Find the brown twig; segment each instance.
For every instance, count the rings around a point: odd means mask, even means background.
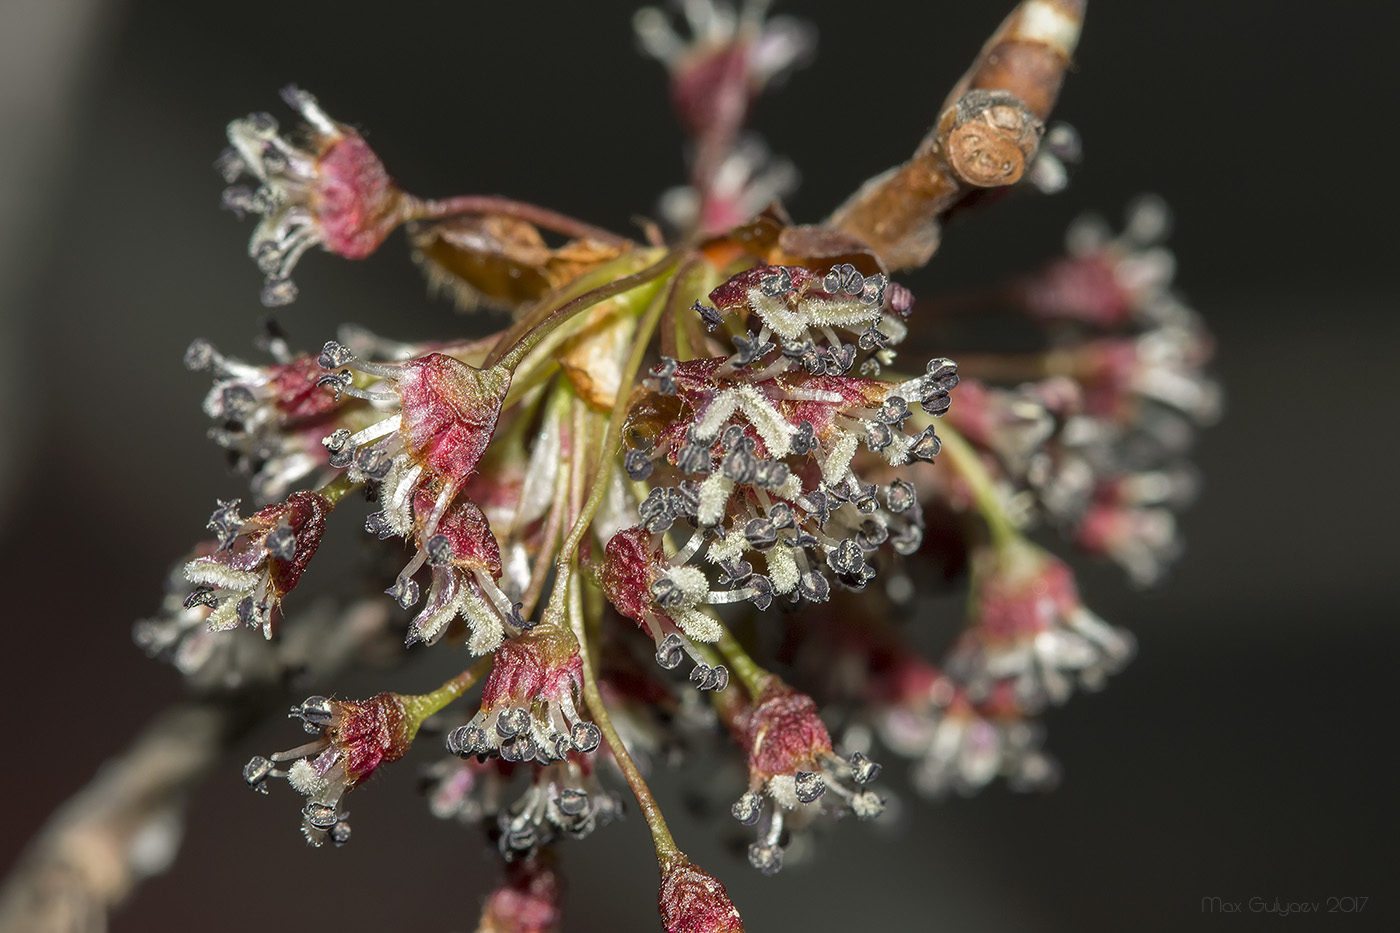
[[[535,205],[499,196],[469,195],[442,199],[419,200],[409,212],[409,220],[434,220],[460,215],[497,215],[524,221],[544,229],[575,239],[590,239],[610,245],[621,246],[631,242],[628,238],[561,213]]]
[[[1084,9],[1084,0],[1024,0],[1001,25],[945,101],[935,126],[923,140],[911,160],[864,183],[829,219],[827,224],[868,244],[890,270],[924,266],[939,246],[940,219],[961,200],[977,190],[1014,184],[1020,179],[1037,151],[1044,120],[1054,103],[1078,37]]]

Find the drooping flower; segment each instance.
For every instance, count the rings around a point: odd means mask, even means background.
[[[621,814],[621,803],[598,779],[594,770],[601,734],[596,725],[580,716],[575,705],[581,685],[581,661],[571,635],[550,627],[543,627],[505,642],[497,651],[492,671],[484,685],[481,708],[469,722],[448,732],[446,746],[459,761],[450,758],[433,766],[428,776],[431,807],[436,816],[494,824],[501,853],[509,859],[532,852],[562,834],[581,839]],[[513,778],[523,773],[530,777],[524,791],[511,802],[508,790]]]
[[[618,532],[607,542],[599,582],[609,601],[623,616],[641,624],[655,642],[657,662],[669,670],[680,664],[683,653],[689,654],[695,664],[690,678],[702,689],[722,689],[728,684],[728,670],[722,665],[711,668],[696,652],[692,640],[706,642],[718,639],[720,631],[716,621],[696,607],[710,600],[708,580],[702,572],[692,567],[674,567],[664,558],[660,535],[642,526],[635,526]],[[681,511],[685,507],[677,500],[664,507]]]
[[[518,799],[497,811],[498,848],[505,857],[511,858],[530,853],[555,841],[561,835],[580,840],[619,818],[623,812],[622,799],[606,788],[594,769],[597,758],[591,754],[568,757],[534,769],[532,779]]]
[[[1088,553],[1109,559],[1120,565],[1136,585],[1145,586],[1158,582],[1182,550],[1175,517],[1170,509],[1159,505],[1148,506],[1123,497],[1123,488],[1130,479],[1155,479],[1146,476],[1125,478],[1123,482],[1102,484],[1074,530],[1074,541]],[[1166,483],[1175,482],[1173,478],[1160,474],[1156,478]]]
[[[938,679],[933,689],[933,703],[924,707],[926,715],[920,716],[910,707],[901,711],[906,715],[888,717],[882,735],[892,750],[915,759],[910,778],[918,791],[928,797],[938,798],[951,791],[964,795],[974,794],[997,777],[1004,777],[1012,791],[1046,790],[1058,780],[1059,767],[1041,748],[1044,730],[1038,722],[1028,717],[1009,687],[1000,687],[980,703],[972,703],[965,690],[953,686],[947,679]]]
[[[251,631],[239,633],[210,630],[209,618],[214,610],[205,601],[189,599],[196,588],[185,576],[184,569],[187,559],[172,567],[158,613],[153,617],[140,620],[133,627],[133,640],[148,656],[171,664],[197,693],[245,690],[249,683],[273,675],[276,670],[274,648]],[[216,542],[206,542],[195,549],[188,560],[210,557],[216,552]]]
[[[746,754],[750,786],[732,807],[733,816],[743,824],[758,826],[758,840],[748,848],[749,863],[767,875],[779,872],[783,863],[782,836],[786,825],[796,817],[799,823],[810,819],[814,811],[852,813],[862,820],[872,819],[884,810],[884,800],[863,787],[878,775],[881,767],[859,752],[847,759],[836,755],[814,700],[770,675],[762,692],[750,704],[732,698],[721,709],[732,734]]]
[[[594,766],[598,759],[593,754],[578,754],[546,764],[482,757],[446,757],[426,769],[423,782],[433,816],[483,826],[496,835],[498,849],[508,861],[545,851],[562,836],[580,840],[621,816],[623,808],[620,798],[602,782]],[[521,775],[528,777],[523,791],[516,794],[514,789]]]
[[[289,276],[303,254],[317,244],[345,258],[360,259],[372,254],[403,218],[404,197],[359,132],[328,117],[311,95],[291,85],[282,91],[283,99],[306,120],[289,138],[279,134],[277,121],[268,113],[256,113],[228,125],[230,148],[218,160],[217,167],[230,185],[246,173],[260,183],[256,189],[235,185],[224,192],[224,205],[240,214],[246,212],[262,215],[249,243],[249,253],[266,277],[261,299],[265,306],[285,305],[296,298],[296,287]]]
[[[960,406],[951,414],[951,423],[968,441],[991,454],[1031,516],[1044,518],[1088,552],[1120,563],[1135,583],[1145,585],[1157,581],[1180,550],[1174,514],[1194,497],[1197,480],[1184,459],[1192,431],[1189,418],[1153,399],[1144,412],[1142,398],[1133,394],[1130,377],[1103,379],[1086,387],[1096,394],[1086,401],[1085,388],[1068,376],[1056,376],[1007,390],[969,379],[960,390]],[[1203,402],[1196,416],[1214,410],[1209,383],[1202,383],[1202,394],[1190,393]],[[1109,348],[1090,345],[1076,352],[1106,354]],[[1089,371],[1103,375],[1105,369],[1095,365]]]
[[[575,704],[582,688],[582,667],[577,644],[569,633],[546,626],[505,641],[496,650],[494,664],[484,686],[480,710],[469,723],[449,733],[448,749],[463,758],[474,756],[498,756],[506,761],[551,763],[577,753],[594,752],[602,738],[597,726],[580,715]]]
[[[1000,684],[1009,684],[1020,707],[1031,712],[1066,701],[1076,684],[1089,689],[1102,688],[1107,676],[1118,671],[1133,656],[1133,636],[1104,622],[1080,601],[1071,571],[1064,563],[1024,541],[998,549],[983,550],[974,560],[976,596],[968,628],[946,662],[947,674],[977,702],[989,698]]]
[[[350,834],[348,815],[340,806],[344,794],[369,777],[380,765],[398,760],[410,747],[424,716],[409,708],[406,697],[391,693],[382,693],[364,701],[337,701],[318,696],[310,697],[292,709],[291,716],[300,719],[308,732],[319,736],[315,741],[265,758],[257,755],[244,767],[244,780],[253,789],[266,793],[265,780],[270,777],[285,777],[298,792],[309,798],[303,809],[303,832],[310,844],[320,846],[328,839],[339,845],[348,841]],[[291,761],[285,771],[274,765]]]
[[[411,623],[408,642],[423,641],[430,644],[438,639],[452,620],[459,616],[471,627],[470,649],[477,655],[497,649],[508,630],[518,631],[526,627],[518,608],[497,584],[502,572],[498,542],[480,509],[470,500],[458,499],[443,514],[432,535],[425,539],[419,531],[418,550],[390,592],[395,594],[403,606],[417,603],[417,585],[411,577],[425,562],[431,566],[431,582],[425,604]],[[436,503],[430,491],[420,489],[415,498],[414,511],[420,515],[431,515]]]
[[[880,611],[866,612],[860,604],[826,608],[806,621],[793,659],[801,672],[816,679],[831,709],[842,710],[840,734],[842,747],[852,752],[870,752],[876,741],[888,751],[911,762],[910,778],[916,790],[928,797],[939,797],[951,791],[971,795],[1001,776],[1014,791],[1047,789],[1058,776],[1058,766],[1041,748],[1044,729],[1018,701],[1012,684],[1004,682],[976,701],[965,687],[920,655],[903,629],[890,623]]]
[[[336,390],[395,413],[358,432],[342,429],[325,438],[332,466],[345,469],[352,480],[379,483],[382,508],[374,522],[394,535],[406,537],[416,529],[425,540],[433,536],[442,517],[479,462],[494,433],[499,412],[510,383],[510,374],[502,369],[479,370],[442,353],[431,353],[403,362],[375,362],[359,359],[342,345],[331,340],[323,349],[318,361],[328,372],[320,381]],[[419,515],[413,506],[421,489],[433,492],[432,508]],[[355,374],[361,374],[370,384],[359,386]]]
[[[284,597],[295,587],[320,544],[333,503],[326,496],[313,492],[292,493],[285,502],[265,508],[245,520],[238,513],[239,500],[220,501],[207,526],[218,535],[219,545],[212,553],[195,558],[185,565],[185,577],[197,587],[186,600],[186,606],[205,605],[215,609],[207,621],[211,630],[225,630],[241,624],[262,630],[266,637],[271,638],[275,613]]]
[[[281,336],[273,334],[264,343],[274,362],[258,366],[221,353],[206,340],[195,340],[184,355],[187,369],[212,372],[214,383],[204,400],[203,411],[214,422],[208,437],[228,451],[235,470],[249,477],[252,490],[262,501],[277,501],[308,482],[325,483],[333,474],[322,438],[340,428],[356,431],[379,419],[374,412],[354,399],[339,397],[319,383],[325,374],[314,355],[293,353]]]

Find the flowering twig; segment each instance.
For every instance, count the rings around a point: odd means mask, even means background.
[[[127,899],[140,882],[167,869],[179,846],[183,828],[183,809],[188,796],[221,760],[232,741],[258,719],[256,711],[215,701],[180,704],[160,713],[146,725],[126,750],[105,764],[95,779],[58,809],[26,851],[0,893],[0,929],[19,931],[63,930],[78,933],[100,933],[107,928],[106,914]]]
[[[242,775],[254,792],[283,777],[304,796],[300,826],[311,845],[351,840],[345,798],[380,767],[408,755],[427,716],[445,719],[445,755],[424,769],[428,803],[435,815],[485,827],[509,867],[482,912],[482,933],[541,933],[559,924],[561,875],[551,848],[563,837],[583,838],[622,814],[609,760],[629,785],[651,832],[661,874],[658,908],[669,933],[735,933],[743,924],[719,881],[685,859],[643,775],[650,761],[677,753],[676,724],[722,725],[747,770],[745,783],[716,782],[735,819],[754,830],[747,859],[765,875],[782,869],[790,840],[839,815],[871,821],[885,811],[874,744],[912,761],[914,786],[928,794],[976,790],[999,776],[1021,790],[1054,780],[1035,717],[1080,689],[1097,689],[1132,656],[1133,640],[1085,607],[1067,564],[1027,537],[1040,524],[1151,582],[1177,549],[1172,513],[1192,491],[1183,455],[1193,429],[1218,415],[1220,394],[1204,372],[1212,346],[1201,319],[1172,291],[1166,210],[1153,198],[1136,202],[1120,235],[1078,222],[1062,257],[1000,289],[921,305],[889,273],[928,261],[949,218],[1027,183],[1048,194],[1063,189],[1078,146],[1072,130],[1045,125],[1081,32],[1082,0],[1021,0],[949,95],[910,161],[863,184],[821,225],[796,224],[777,202],[796,174],[741,129],[758,93],[811,53],[812,30],[792,19],[766,18],[766,0],[686,0],[682,31],[659,9],[636,16],[640,44],[668,67],[673,105],[692,144],[690,184],[664,194],[657,222],[638,243],[537,206],[490,196],[426,200],[400,189],[363,137],[296,87],[283,94],[305,123],[285,135],[267,113],[230,123],[225,206],[259,218],[249,244],[270,306],[294,300],[293,268],[313,245],[352,260],[370,255],[401,225],[427,278],[469,308],[484,304],[514,314],[496,335],[405,343],[347,327],[315,352],[296,352],[275,329],[263,343],[272,362],[254,366],[196,340],[185,363],[214,377],[203,406],[257,504],[221,498],[206,526],[213,535],[181,561],[159,616],[138,626],[137,642],[233,710],[265,708],[248,685],[274,683],[298,643],[325,669],[349,639],[282,613],[352,490],[376,503],[363,530],[408,554],[385,593],[411,616],[396,627],[403,652],[458,650],[477,659],[435,691],[344,700],[313,694],[290,709],[312,740],[247,764]],[[885,619],[929,578],[928,536],[951,567],[971,567],[964,628],[937,664]],[[974,308],[1004,307],[1047,330],[1042,353],[920,358],[932,322]],[[190,761],[156,789],[176,791],[214,754],[197,734]],[[669,672],[690,658],[689,683],[709,695],[709,710]],[[820,136],[859,145],[867,134],[823,126]],[[447,709],[480,680],[476,707]],[[949,511],[969,520],[958,530],[939,520]],[[755,631],[742,645],[726,623]]]

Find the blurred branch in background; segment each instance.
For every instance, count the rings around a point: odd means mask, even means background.
[[[40,836],[34,841],[0,896],[0,929],[7,931],[67,931],[93,933],[107,929],[107,913],[124,901],[140,882],[167,869],[177,852],[182,834],[184,805],[189,793],[218,761],[228,742],[254,720],[249,711],[213,701],[174,705],[151,722],[124,753],[104,765],[92,782],[53,815]]]
[[[317,608],[300,618],[299,635],[273,644],[247,638],[248,646],[263,653],[238,652],[245,662],[252,660],[251,676],[238,681],[226,680],[202,698],[177,704],[156,715],[126,750],[102,766],[92,781],[54,813],[0,889],[0,931],[7,933],[98,933],[107,929],[107,917],[142,881],[167,869],[177,853],[183,833],[184,811],[190,795],[236,740],[287,700],[289,682],[298,689],[328,680],[376,653],[387,633],[388,611],[380,599],[353,604],[340,614]],[[225,660],[215,652],[204,667],[222,667]]]

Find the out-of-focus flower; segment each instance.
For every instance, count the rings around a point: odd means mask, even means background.
[[[746,221],[796,189],[799,181],[797,170],[788,160],[774,157],[758,137],[745,136],[718,166],[711,185],[703,194],[691,186],[677,186],[663,193],[658,209],[662,218],[676,230],[696,230],[703,236],[718,235]]]
[[[1025,710],[1038,711],[1048,704],[1060,704],[1068,698],[1075,683],[1092,690],[1102,687],[1107,676],[1119,670],[1134,654],[1134,641],[1129,633],[1109,626],[1080,602],[1071,571],[1065,564],[1028,543],[981,551],[973,564],[976,600],[968,628],[946,663],[947,673],[976,700],[986,700],[1003,682],[1012,685],[1017,703]]]
[[[171,664],[185,679],[187,684],[198,693],[236,691],[264,677],[271,671],[274,648],[269,642],[250,631],[233,638],[226,630],[212,630],[208,620],[214,610],[203,600],[189,601],[196,587],[186,579],[183,560],[171,572],[167,580],[166,592],[156,616],[138,621],[133,627],[133,640],[148,656]],[[213,556],[217,545],[213,542],[206,542],[195,549],[190,560]]]
[[[1124,232],[1115,238],[1101,218],[1094,216],[1083,217],[1070,228],[1066,241],[1068,256],[1049,263],[1039,271],[1016,281],[1009,292],[1033,316],[1046,321],[1077,321],[1101,327],[1115,327],[1133,321],[1156,324],[1179,320],[1190,312],[1170,290],[1176,267],[1174,255],[1163,245],[1171,227],[1170,212],[1160,197],[1140,197],[1128,209]]]
[[[215,424],[208,436],[228,451],[236,469],[249,477],[253,491],[262,501],[282,499],[308,479],[330,479],[329,456],[320,439],[335,429],[353,424],[357,430],[366,412],[349,410],[342,399],[318,383],[324,374],[314,356],[293,353],[281,337],[273,337],[266,342],[275,362],[261,367],[221,354],[207,341],[195,340],[184,357],[188,369],[212,372],[215,382],[203,401],[203,411]]]
[[[540,853],[526,859],[517,859],[507,865],[505,882],[488,895],[476,933],[549,933],[558,929],[562,914],[562,881],[554,867],[554,860],[550,854]]]
[[[318,245],[347,259],[361,259],[371,254],[402,220],[403,196],[363,137],[355,130],[328,117],[311,95],[291,85],[283,91],[284,100],[307,121],[288,138],[279,134],[277,121],[268,113],[256,113],[228,125],[229,148],[216,164],[230,185],[246,172],[260,184],[256,189],[235,185],[224,192],[224,205],[240,215],[246,212],[262,215],[249,243],[249,253],[266,277],[261,299],[266,306],[286,305],[297,296],[290,274],[307,249]]]
[[[815,31],[805,22],[789,17],[764,18],[770,0],[746,0],[737,12],[732,4],[714,0],[687,0],[681,5],[691,36],[687,39],[678,34],[664,10],[645,6],[634,16],[634,27],[643,51],[662,62],[670,72],[672,105],[688,132],[698,137],[718,125],[737,127],[745,121],[749,108],[766,85],[805,63],[815,48]]]
[[[890,746],[916,760],[910,776],[916,788],[924,795],[937,798],[950,791],[965,795],[975,793],[996,777],[1004,777],[1013,791],[1047,790],[1059,777],[1058,765],[1042,751],[1043,727],[1027,715],[1008,687],[1000,687],[980,703],[972,703],[966,691],[940,679],[935,688],[935,701],[928,717],[907,716],[889,719],[883,734]]]

